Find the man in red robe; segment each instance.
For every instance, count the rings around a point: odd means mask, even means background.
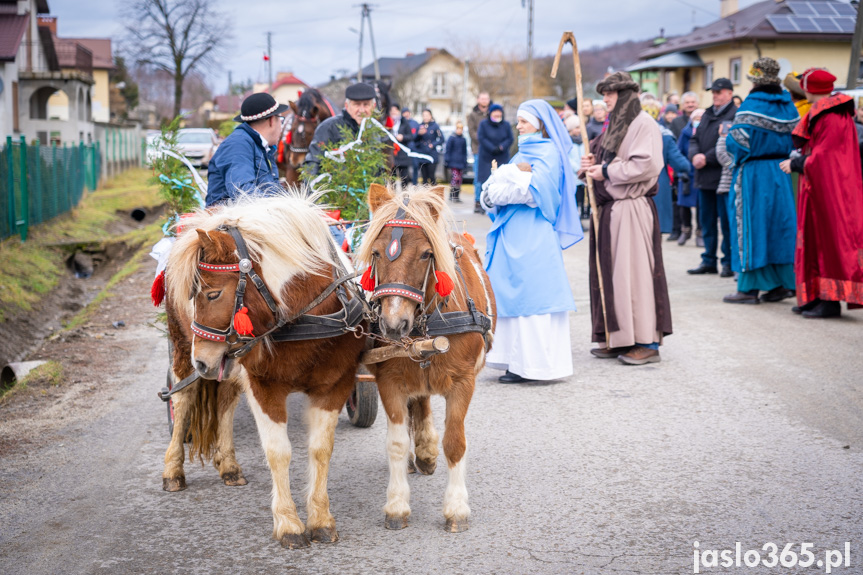
[[[812,68],[800,75],[801,86],[812,106],[793,132],[795,144],[803,154],[783,162],[780,167],[787,173],[794,171],[802,174],[799,185],[797,238],[795,269],[798,305],[792,310],[808,318],[836,317],[841,314],[840,301],[846,301],[849,309],[863,307],[863,185],[856,129],[854,125],[854,103],[852,98],[844,94],[832,93],[835,77],[826,70]]]

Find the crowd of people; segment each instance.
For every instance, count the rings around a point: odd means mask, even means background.
[[[487,361],[490,366],[508,370],[499,380],[504,383],[556,378],[572,372],[571,360],[556,349],[569,344],[569,332],[560,319],[572,303],[570,289],[562,279],[562,250],[573,244],[571,220],[591,215],[583,190],[588,176],[593,182],[599,225],[590,224],[590,286],[594,355],[636,365],[660,361],[659,346],[672,329],[661,238],[684,246],[692,237],[704,251],[689,274],[736,278],[736,290],[722,298],[728,304],[776,302],[797,296],[793,312],[810,319],[841,316],[841,301],[850,309],[863,307],[863,105],[856,110],[851,96],[833,92],[835,77],[823,68],[779,78],[779,64],[767,56],[756,61],[747,75],[754,87],[744,99],[734,94],[731,80],[719,77],[709,88],[713,105],[701,110],[697,93],[669,94],[664,104],[638,86],[625,71],[610,75],[596,86],[604,101],[581,102],[587,121],[583,131],[572,99],[555,118],[546,113],[552,107],[530,101],[518,111],[518,152],[505,169],[477,172],[481,206],[494,219],[487,243],[486,265],[499,301],[499,338]],[[478,167],[503,150],[495,139],[483,146],[483,126],[496,129],[489,117],[478,122]],[[529,157],[534,137],[545,143],[544,153]],[[486,94],[473,113],[493,110]],[[568,137],[564,143],[558,136],[561,123]],[[555,163],[552,147],[566,159]],[[582,131],[587,135],[591,149],[585,150]],[[568,181],[570,170],[579,180]]]
[[[722,299],[731,305],[776,302],[797,296],[793,312],[808,318],[839,317],[843,300],[849,309],[863,307],[863,109],[856,109],[852,97],[833,91],[834,75],[817,67],[780,79],[778,62],[765,56],[754,63],[747,76],[754,86],[744,100],[735,95],[729,79],[717,78],[709,88],[713,105],[701,110],[697,93],[669,94],[664,104],[642,89],[626,72],[611,73],[597,85],[602,101],[583,101],[584,126],[577,113],[579,102],[573,99],[559,113],[544,99],[523,102],[516,113],[517,148],[503,109],[482,92],[467,119],[470,152],[461,122],[447,142],[442,160],[451,172],[451,200],[458,203],[469,152],[474,155],[474,209],[493,219],[486,243],[485,265],[497,300],[498,320],[494,346],[487,356],[487,364],[506,371],[498,380],[504,383],[557,379],[573,374],[568,313],[576,308],[561,253],[584,238],[584,221],[589,220],[592,355],[634,366],[660,361],[659,347],[673,329],[662,251],[663,239],[683,245],[693,237],[704,253],[689,274],[736,277],[736,290]],[[237,120],[244,124],[228,138],[210,162],[208,205],[229,200],[232,192],[274,181],[271,146],[283,109],[267,94],[248,97]],[[443,136],[429,109],[418,122],[396,104],[389,110],[390,128],[396,141],[393,175],[402,185],[433,182]],[[306,161],[313,173],[324,143],[331,142],[340,125],[354,129],[374,108],[374,89],[364,83],[348,87],[344,111],[318,125]],[[592,213],[585,188],[592,189],[597,213]],[[407,155],[405,148],[426,155],[420,161]]]

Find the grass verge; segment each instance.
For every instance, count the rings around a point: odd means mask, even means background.
[[[158,226],[149,226],[123,234],[117,232],[116,224],[124,217],[121,212],[127,212],[137,207],[152,208],[161,204],[157,186],[148,182],[151,172],[145,169],[132,169],[114,178],[94,192],[88,193],[75,209],[50,221],[30,229],[28,242],[22,242],[15,236],[0,243],[0,259],[3,263],[3,272],[0,276],[0,326],[11,313],[28,311],[56,286],[64,272],[65,259],[68,254],[60,245],[78,242],[101,242],[122,241],[133,248],[158,241]]]

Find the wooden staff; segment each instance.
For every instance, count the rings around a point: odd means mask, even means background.
[[[582,136],[585,148],[590,154],[590,143],[586,128],[587,120],[583,110],[583,97],[582,76],[576,40],[572,31],[566,31],[562,35],[554,61],[550,77],[556,78],[562,50],[567,43],[572,43],[573,59],[577,92],[578,108],[577,112],[582,128]],[[606,345],[610,347],[603,279],[601,267],[598,237],[599,233],[599,216],[596,203],[593,185],[593,180],[589,175],[585,174],[586,185],[591,209],[595,239],[596,251],[595,255],[601,302],[606,339]]]

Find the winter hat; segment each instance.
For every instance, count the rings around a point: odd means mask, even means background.
[[[618,71],[608,76],[597,84],[596,91],[600,94],[611,91],[634,90],[637,94],[640,89],[639,85],[634,81],[628,72]]]
[[[571,99],[566,101],[566,105],[573,110],[577,110],[578,102],[576,98]]]
[[[786,75],[783,84],[788,91],[799,98],[805,98],[805,92],[801,89],[800,85],[800,81],[798,78],[798,74],[792,71]]]
[[[822,94],[828,94],[833,91],[834,83],[837,78],[827,70],[822,68],[808,68],[800,77],[800,88],[806,92],[817,95]]]
[[[580,126],[580,121],[578,115],[572,115],[567,117],[564,124],[568,132],[570,132],[574,129]]]
[[[776,60],[768,57],[761,57],[753,63],[746,77],[756,86],[770,84],[780,84],[781,80],[778,76],[780,66]]]
[[[678,106],[672,103],[668,103],[665,107],[663,111],[663,114],[671,112],[677,113],[680,111],[679,110]]]
[[[347,87],[345,91],[345,98],[354,101],[361,101],[374,100],[376,96],[375,88],[368,84],[360,82],[360,83],[353,84]]]

